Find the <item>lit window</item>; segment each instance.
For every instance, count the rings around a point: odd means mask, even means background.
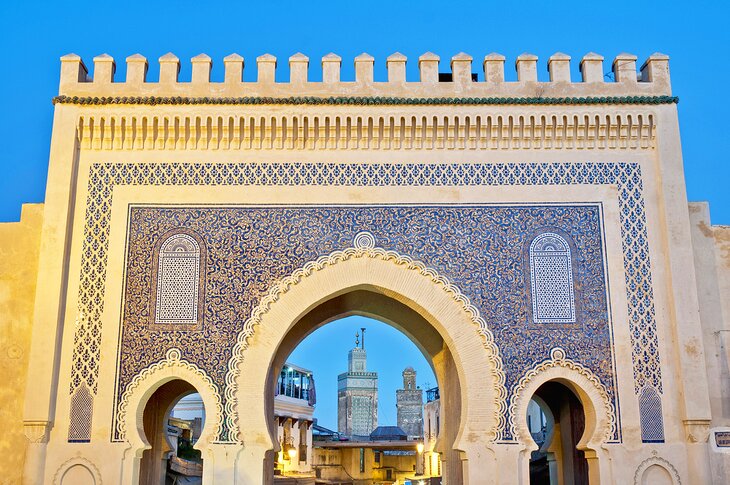
[[[574,295],[572,261],[570,247],[565,239],[556,233],[544,233],[537,236],[530,245],[529,250],[530,276],[532,300],[532,314],[534,323],[575,323],[575,299]]]

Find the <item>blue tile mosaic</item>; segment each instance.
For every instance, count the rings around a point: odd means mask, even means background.
[[[502,357],[508,392],[525,371],[550,354],[557,345],[596,374],[613,398],[613,366],[602,251],[600,209],[595,205],[577,206],[508,206],[286,207],[178,208],[134,207],[130,211],[124,319],[121,342],[119,397],[131,379],[148,365],[162,359],[171,347],[184,349],[185,358],[201,367],[221,389],[225,387],[226,364],[243,322],[274,283],[308,262],[351,245],[354,235],[366,229],[374,234],[379,246],[422,261],[456,284],[479,310],[493,333]],[[155,292],[151,282],[157,269],[153,262],[161,238],[179,228],[200,235],[207,252],[205,283],[204,322],[202,331],[161,331],[150,325],[150,308]],[[580,299],[575,326],[543,324],[536,326],[530,322],[529,278],[523,255],[536,233],[558,231],[569,236],[575,247],[575,286]]]
[[[361,164],[273,162],[269,163],[156,163],[95,163],[90,167],[79,289],[79,320],[74,337],[72,376],[69,391],[73,395],[85,387],[91,391],[92,398],[97,393],[102,316],[105,287],[109,223],[114,187],[121,185],[148,185],[153,186],[176,185],[317,185],[394,186],[399,185],[422,186],[462,186],[615,184],[618,189],[623,254],[636,395],[648,385],[662,393],[661,375],[656,328],[640,165],[633,163],[512,163],[496,164],[467,163],[437,164],[365,163]],[[71,409],[71,416],[86,411]]]

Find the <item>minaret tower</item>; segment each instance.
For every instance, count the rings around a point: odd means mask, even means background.
[[[396,390],[397,422],[398,426],[408,435],[409,439],[416,438],[423,436],[423,394],[421,389],[416,386],[416,372],[412,367],[408,367],[402,372],[403,380],[403,389]]]
[[[338,432],[348,436],[368,436],[377,426],[378,386],[377,372],[367,372],[367,356],[365,348],[365,328],[362,328],[362,344],[360,344],[360,332],[356,333],[355,347],[348,354],[348,371],[338,376]]]

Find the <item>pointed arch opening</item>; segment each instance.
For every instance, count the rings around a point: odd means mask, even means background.
[[[282,344],[270,369],[270,378],[275,380],[272,426],[276,442],[273,457],[273,470],[284,475],[308,473],[314,477],[335,481],[360,480],[401,481],[417,475],[423,479],[441,476],[444,461],[451,463],[449,483],[462,483],[463,473],[459,451],[452,448],[461,422],[460,387],[453,357],[439,334],[413,310],[395,300],[372,289],[359,288],[322,303],[299,321]],[[278,395],[276,387],[281,384],[281,376],[287,368],[297,370],[291,357],[302,343],[320,331],[327,331],[337,326],[350,328],[352,332],[340,353],[334,353],[327,349],[329,366],[334,367],[336,375],[328,376],[337,380],[337,393],[328,395],[335,400],[330,407],[336,418],[323,423],[317,421],[315,433],[306,435],[307,448],[301,447],[302,439],[296,434],[302,425],[302,419],[313,419],[313,413],[307,416],[292,413],[291,404],[294,400]],[[423,406],[428,390],[439,396],[435,399],[430,398],[429,405],[445,418],[431,440],[425,440]],[[373,365],[372,358],[377,355],[385,346],[391,353],[410,354],[412,360],[401,362],[394,354],[379,367]],[[426,371],[418,383],[429,381],[429,389],[417,389],[415,372],[411,364]],[[419,396],[418,409],[421,413],[419,422],[412,422],[416,417],[414,406],[408,399]],[[398,344],[385,344],[376,339],[376,335],[388,335]],[[384,381],[401,379],[402,389],[397,390],[396,384],[384,387]],[[326,396],[317,391],[317,403]],[[382,406],[389,398],[393,401],[390,407]],[[405,393],[398,402],[395,398],[398,393]],[[316,436],[320,431],[334,436]],[[315,374],[316,383],[324,382]],[[301,455],[302,449],[309,454],[305,457]],[[356,326],[363,325],[367,332]]]
[[[607,462],[603,445],[610,435],[615,424],[615,413],[605,390],[598,379],[587,369],[566,357],[562,348],[556,348],[551,351],[551,358],[525,373],[513,395],[511,408],[515,423],[515,432],[523,448],[520,474],[525,482],[542,485],[565,484],[599,484],[606,473]],[[537,404],[548,419],[548,427],[544,435],[544,440],[541,444],[532,433],[528,421],[531,401]],[[532,462],[540,457],[540,453],[544,453],[545,467],[539,474],[538,464]],[[531,475],[535,475],[535,481],[530,481]]]
[[[277,287],[287,289],[272,295],[266,310],[257,315],[256,323],[241,350],[240,358],[233,357],[238,435],[252,461],[238,464],[239,478],[269,483],[277,441],[274,419],[273,398],[278,375],[289,354],[309,333],[331,321],[350,315],[360,315],[377,319],[403,331],[432,363],[440,386],[440,433],[435,447],[442,452],[442,476],[453,484],[462,483],[467,473],[476,473],[487,463],[497,463],[491,445],[498,436],[505,414],[502,408],[505,393],[500,360],[490,334],[475,309],[458,289],[430,269],[421,267],[410,259],[400,262],[396,253],[377,253],[378,249],[369,249],[374,255],[365,258],[366,251],[336,254],[338,260],[309,269],[291,282],[287,279]],[[255,463],[255,454],[264,460],[263,468]],[[366,241],[355,247],[372,247],[372,241]],[[264,476],[251,473],[255,468],[264,471]],[[261,442],[262,434],[268,437],[266,444]],[[263,398],[257,389],[265,389]]]
[[[545,429],[541,434],[535,434],[529,411],[527,416],[532,438],[540,448],[530,453],[530,485],[583,485],[589,483],[588,466],[584,452],[578,445],[585,432],[586,426],[586,415],[580,399],[565,385],[557,381],[549,381],[539,387],[530,402],[536,404],[541,414],[551,418],[545,420]],[[542,437],[542,442],[537,441]]]
[[[181,399],[194,394],[198,394],[197,405],[201,419],[198,428],[190,431],[191,445],[189,461],[198,462],[199,467],[194,464],[178,463],[178,470],[199,474],[203,484],[211,483],[212,471],[201,466],[211,451],[210,446],[220,431],[223,412],[219,391],[208,376],[199,368],[181,357],[181,350],[173,348],[168,351],[164,360],[154,364],[137,375],[129,385],[121,398],[118,420],[120,435],[129,446],[122,465],[122,483],[139,484],[159,484],[167,474],[170,464],[169,460],[171,452],[177,443],[168,431],[173,408]]]
[[[140,462],[139,485],[157,485],[161,483],[166,483],[167,477],[202,477],[203,465],[202,459],[191,456],[184,458],[179,457],[176,427],[171,421],[172,411],[180,400],[190,395],[197,394],[197,389],[185,380],[179,379],[174,379],[162,385],[151,395],[144,408],[142,417],[144,438],[149,445],[142,453]],[[195,455],[199,456],[199,450]]]

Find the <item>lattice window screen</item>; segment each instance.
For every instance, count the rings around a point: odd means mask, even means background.
[[[159,255],[157,286],[155,318],[155,324],[198,324],[198,306],[200,266],[200,247],[194,238],[186,234],[176,234],[171,236],[162,244]]]
[[[659,442],[664,442],[664,435],[661,399],[655,389],[651,386],[647,386],[642,389],[639,399],[640,418],[642,441],[646,443]]]
[[[68,442],[90,442],[90,435],[93,409],[93,397],[85,384],[81,384],[74,392],[71,399],[71,407],[70,422],[68,438]]]
[[[543,233],[536,237],[530,245],[529,251],[533,317],[534,323],[574,323],[576,319],[572,264],[570,248],[566,240],[558,234],[550,233]]]

